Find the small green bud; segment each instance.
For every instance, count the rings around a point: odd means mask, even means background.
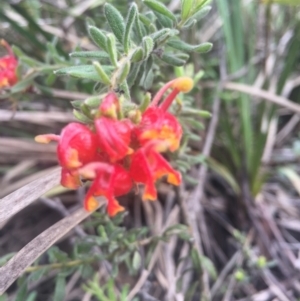
[[[259,256],[256,263],[257,267],[263,269],[261,268],[265,268],[267,263],[267,260],[265,256]]]
[[[235,279],[239,282],[243,282],[245,280],[246,276],[245,271],[241,269],[238,269],[235,273],[234,275]]]

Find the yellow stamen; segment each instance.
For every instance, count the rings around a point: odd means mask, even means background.
[[[193,87],[194,84],[192,79],[188,77],[182,77],[175,79],[172,84],[172,88],[179,90],[181,92],[186,93],[190,91]]]
[[[34,138],[35,142],[39,143],[48,144],[52,139],[48,137],[50,136],[45,135],[38,135]]]

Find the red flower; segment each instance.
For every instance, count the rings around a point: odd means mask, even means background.
[[[137,130],[137,136],[141,145],[145,145],[145,143],[155,139],[163,140],[169,144],[169,149],[174,152],[179,146],[182,135],[182,128],[175,116],[174,116],[168,112],[163,111],[161,108],[154,107],[150,107],[144,112],[142,116],[142,120]]]
[[[116,120],[105,117],[101,117],[95,120],[95,125],[98,136],[98,140],[100,149],[105,153],[107,153],[111,161],[114,162],[123,158],[127,155],[132,153],[133,151],[129,146],[131,138],[131,132],[133,126],[130,121],[126,119],[124,120]]]
[[[99,110],[100,114],[103,116],[109,117],[115,119],[117,119],[118,114],[120,111],[120,106],[119,101],[115,93],[113,92],[109,92],[105,97],[100,105]]]
[[[109,215],[113,216],[119,212],[124,210],[124,207],[120,206],[118,202],[115,198],[115,196],[123,195],[127,193],[131,190],[133,183],[131,178],[129,174],[121,165],[117,164],[113,165],[99,162],[100,163],[92,163],[86,166],[80,170],[81,174],[86,177],[93,177],[95,178],[85,198],[84,202],[84,206],[86,210],[91,211],[95,209],[98,205],[98,203],[94,196],[105,196],[108,202],[107,209]]]
[[[132,156],[130,168],[129,172],[131,177],[135,182],[145,184],[145,191],[143,197],[144,200],[156,200],[157,196],[157,192],[155,186],[155,182],[163,176],[167,176],[167,181],[174,185],[179,185],[181,181],[181,174],[175,171],[172,167],[158,152],[165,151],[168,146],[164,141],[152,141],[146,145],[135,152]]]
[[[77,123],[71,123],[64,128],[60,136],[51,134],[36,136],[36,142],[47,143],[52,140],[58,141],[57,151],[58,161],[62,168],[61,179],[61,185],[70,188],[78,188],[81,184],[81,178],[93,181],[84,201],[85,210],[92,211],[98,207],[98,202],[95,197],[100,196],[106,197],[108,202],[107,209],[109,215],[113,216],[124,209],[114,197],[126,194],[131,190],[134,183],[145,184],[143,199],[154,200],[158,197],[154,183],[163,176],[167,176],[167,181],[172,184],[179,185],[181,181],[181,176],[164,158],[160,153],[169,150],[174,151],[178,149],[182,133],[182,128],[175,116],[166,111],[179,92],[186,92],[192,88],[192,81],[188,78],[181,78],[172,81],[165,85],[157,94],[150,105],[141,116],[141,112],[137,109],[127,112],[128,119],[120,119],[123,115],[118,98],[113,92],[108,93],[101,103],[98,114],[94,121],[95,134],[88,126]],[[173,89],[159,106],[159,101],[169,88]]]
[[[35,140],[40,143],[48,143],[53,140],[58,141],[57,154],[59,162],[63,169],[62,172],[61,184],[66,187],[71,188],[78,188],[80,184],[79,176],[76,170],[86,164],[96,160],[97,154],[98,143],[96,134],[91,131],[87,126],[79,123],[69,123],[62,131],[60,136],[49,134],[36,136]]]
[[[18,80],[16,73],[16,69],[18,64],[18,62],[13,53],[10,47],[6,41],[2,40],[1,39],[0,44],[3,46],[7,49],[8,55],[4,56],[5,57],[0,58],[0,88],[13,86]]]

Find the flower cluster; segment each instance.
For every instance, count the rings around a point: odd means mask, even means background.
[[[6,48],[8,53],[9,54],[5,56],[0,58],[0,89],[2,88],[9,87],[13,86],[18,80],[16,73],[16,69],[18,64],[18,62],[13,53],[11,48],[6,41],[2,40],[0,40],[0,44]]]
[[[47,143],[54,140],[58,142],[57,153],[59,163],[62,168],[61,175],[61,184],[68,188],[75,189],[79,187],[82,179],[93,181],[84,200],[84,208],[89,211],[94,210],[98,205],[95,196],[105,196],[108,202],[107,209],[109,215],[113,216],[124,209],[115,198],[129,192],[135,184],[144,184],[143,200],[155,200],[157,196],[155,182],[163,176],[167,176],[167,181],[172,184],[177,185],[181,182],[181,174],[174,170],[161,153],[167,151],[175,151],[179,146],[182,133],[182,128],[175,116],[167,111],[171,103],[179,92],[188,92],[194,84],[190,78],[178,78],[168,83],[162,87],[144,113],[137,110],[129,112],[125,118],[121,118],[123,114],[119,99],[114,92],[109,92],[102,101],[93,123],[89,126],[78,123],[70,123],[62,130],[61,135],[48,134],[36,136],[35,141],[42,143]],[[173,89],[163,102],[159,102],[168,88]]]

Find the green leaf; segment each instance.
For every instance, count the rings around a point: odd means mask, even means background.
[[[82,100],[73,100],[72,99],[71,104],[74,109],[80,109],[80,107],[82,104]]]
[[[37,292],[31,292],[27,298],[26,301],[35,301],[35,300],[37,296]]]
[[[195,10],[197,11],[203,7],[211,2],[213,0],[196,0]]]
[[[106,52],[102,51],[80,51],[76,52],[73,52],[69,54],[70,57],[75,58],[85,58],[100,59],[104,59],[109,58],[108,54]]]
[[[216,280],[217,276],[217,272],[215,267],[213,263],[208,257],[204,256],[200,256],[201,265],[203,269],[204,269],[208,272],[212,279]]]
[[[162,14],[155,12],[154,13],[158,21],[161,25],[163,27],[167,28],[171,28],[173,27],[173,23],[172,19],[171,19],[168,17]],[[155,27],[152,29],[154,29],[153,32],[156,32]],[[152,23],[149,28],[151,28],[151,26],[154,26]]]
[[[19,279],[18,280],[18,284],[19,290],[18,288],[17,294],[14,300],[17,301],[24,301],[26,299],[27,291],[28,290],[27,287],[27,282],[25,278],[23,277]]]
[[[203,18],[210,12],[211,8],[211,6],[206,6],[201,9],[188,18],[184,24],[184,26],[190,26],[190,24],[194,22],[195,23],[199,21]]]
[[[53,301],[63,301],[65,296],[65,292],[66,282],[65,276],[59,273],[56,279],[54,294]]]
[[[231,173],[227,168],[227,167],[223,165],[215,160],[211,158],[208,158],[207,161],[208,161],[208,165],[213,171],[217,173],[226,180],[236,194],[240,194],[240,190],[239,186],[234,177]]]
[[[150,36],[157,45],[158,43],[158,45],[167,40],[167,39],[176,35],[179,34],[179,31],[175,29],[165,28],[164,28],[160,30],[150,35]]]
[[[194,48],[194,52],[201,53],[206,53],[210,51],[212,49],[213,45],[212,43],[206,42],[204,43],[203,43],[199,45]]]
[[[120,85],[120,89],[124,91],[124,96],[126,100],[130,100],[130,92],[127,81],[125,81],[121,84]]]
[[[7,294],[4,294],[0,296],[0,301],[7,301],[8,297]],[[126,296],[127,296],[127,295],[126,294]]]
[[[108,298],[112,301],[117,300],[116,298],[116,294],[114,285],[114,281],[111,277],[107,283]]]
[[[121,301],[127,301],[127,297],[129,292],[129,285],[127,284],[123,286],[121,291],[120,300]],[[132,301],[134,301],[133,299]]]
[[[181,0],[181,18],[183,21],[187,19],[189,16],[192,10],[192,8],[194,0]]]
[[[165,53],[160,57],[159,57],[162,61],[170,65],[175,66],[182,66],[186,63],[187,59],[183,59],[176,56],[172,53]]]
[[[153,40],[155,42],[162,37],[167,37],[169,34],[171,30],[172,29],[166,28],[162,28],[164,29],[159,29],[161,30],[157,31],[150,35],[150,36]]]
[[[172,47],[172,48],[183,51],[190,52],[204,53],[210,51],[212,47],[212,44],[208,42],[202,43],[198,45],[191,45],[180,40],[171,40],[173,41],[168,41],[168,46]]]
[[[203,118],[209,118],[213,115],[211,113],[207,111],[201,110],[185,107],[184,107],[181,112],[182,115],[196,115]]]
[[[100,104],[101,100],[99,95],[95,95],[97,96],[92,96],[84,100],[84,102],[88,107],[93,108],[98,108]],[[74,102],[73,100],[72,104],[74,108],[80,108],[80,106],[79,107],[75,107],[73,104]],[[82,101],[80,101],[80,105],[82,103]]]
[[[143,38],[142,42],[142,46],[144,54],[144,59],[147,59],[150,55],[154,47],[154,43],[151,37],[149,36],[147,36]]]
[[[108,75],[106,73],[99,62],[93,62],[93,64],[101,80],[101,82],[102,82],[107,85],[110,85],[110,79]]]
[[[170,40],[172,41],[168,41],[167,45],[175,49],[181,50],[184,51],[192,52],[194,47],[195,46],[186,43],[180,40]]]
[[[135,82],[136,79],[140,69],[141,65],[141,63],[136,63],[138,64],[133,64],[133,67],[132,67],[128,76],[127,81],[129,87],[132,87]]]
[[[200,257],[198,251],[194,248],[192,248],[191,251],[191,255],[192,263],[195,269],[199,272],[203,271],[202,270],[201,262]]]
[[[143,14],[139,14],[139,20],[147,27],[152,26],[150,25],[154,22],[153,21],[144,15]],[[155,18],[155,16],[153,12],[150,13],[154,16],[154,20]]]
[[[140,18],[140,14],[138,14],[138,15],[135,19],[135,24],[134,28],[138,42],[139,44],[142,40],[142,39],[146,34],[146,32],[143,24],[141,24]]]
[[[16,93],[23,92],[33,85],[34,81],[34,78],[38,76],[38,74],[37,73],[30,76],[20,81],[11,88],[10,91],[12,93]]]
[[[85,279],[91,279],[94,273],[94,269],[88,264],[84,264],[86,265],[81,265],[78,270],[80,273],[82,278]]]
[[[94,120],[92,120],[85,115],[79,111],[74,109],[73,112],[74,117],[80,122],[85,124],[90,123],[93,121]]]
[[[105,35],[103,34],[101,30],[94,26],[90,26],[88,27],[89,31],[89,34],[96,45],[104,50],[106,50],[106,39],[107,39]]]
[[[135,251],[133,257],[132,262],[132,266],[134,270],[138,270],[141,266],[141,256],[139,252],[137,251]]]
[[[190,19],[188,23],[187,21],[183,27],[184,30],[185,28],[185,30],[193,28],[196,24],[198,22],[194,19],[191,19],[191,21]]]
[[[116,43],[115,36],[112,34],[108,34],[107,37],[107,50],[112,64],[116,67],[118,64],[118,59]]]
[[[153,80],[153,74],[152,70],[153,64],[153,58],[150,56],[144,64],[144,67],[143,76],[140,82],[140,83],[146,91],[147,90],[152,86]]]
[[[144,0],[144,3],[151,9],[155,12],[156,12],[165,16],[169,18],[175,22],[176,22],[176,17],[164,4],[159,1],[153,0]]]
[[[77,78],[88,79],[96,81],[102,81],[102,79],[100,78],[98,73],[93,65],[83,65],[79,66],[75,66],[62,68],[54,72],[57,75],[68,75]],[[106,72],[111,70],[113,68],[110,66],[102,66],[102,67]]]
[[[127,19],[125,29],[123,41],[124,50],[125,54],[128,54],[129,49],[130,45],[130,36],[132,29],[134,23],[138,12],[138,10],[137,6],[134,2],[129,9],[128,16],[127,14]]]
[[[29,281],[33,281],[35,282],[42,278],[48,271],[50,269],[44,268],[42,268],[36,271],[32,272],[28,278],[29,279],[31,280]]]
[[[194,118],[184,118],[184,120],[183,118],[184,122],[189,124],[195,129],[199,130],[203,130],[204,128],[204,127],[203,123],[200,122]]]
[[[287,177],[294,187],[294,188],[300,196],[300,178],[296,171],[294,170],[290,167],[282,167],[284,168],[280,168],[279,171],[280,173]]]
[[[138,49],[137,47],[133,53],[132,53],[130,58],[131,62],[138,62],[143,60],[144,58],[144,52],[142,47],[138,47]]]
[[[106,3],[104,7],[105,16],[107,20],[112,31],[118,40],[122,45],[123,41],[123,38],[125,30],[125,26],[123,17],[122,16],[118,10],[113,6],[110,4]]]
[[[121,64],[118,69],[116,75],[116,81],[118,84],[122,84],[125,80],[128,74],[129,74],[130,68],[130,62],[131,61],[127,60]]]

